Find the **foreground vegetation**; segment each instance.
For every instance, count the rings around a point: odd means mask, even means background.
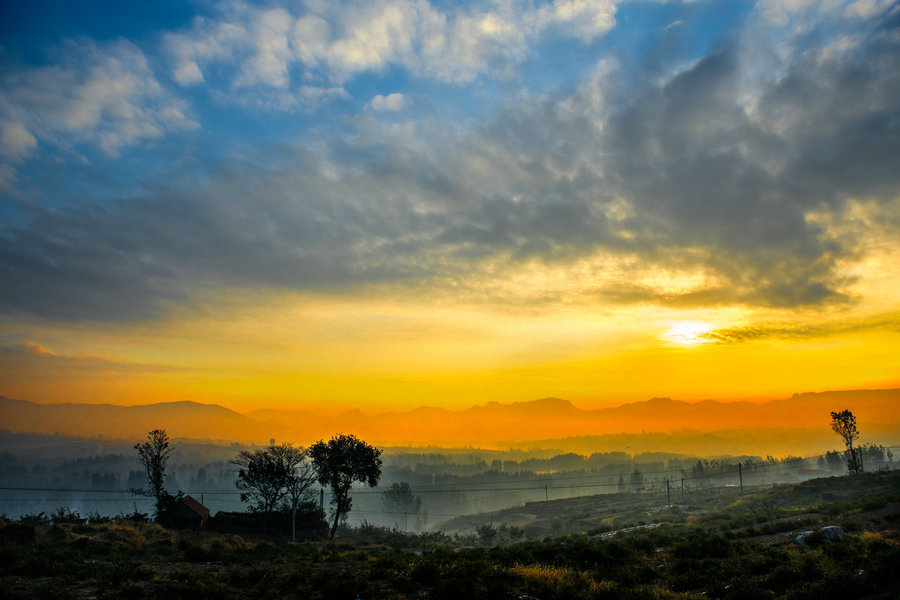
[[[692,505],[646,510],[579,533],[525,541],[514,526],[484,524],[470,534],[427,533],[416,536],[369,526],[340,532],[335,541],[283,542],[284,538],[195,530],[168,530],[156,524],[119,520],[89,524],[0,521],[0,597],[31,598],[348,598],[447,598],[552,599],[575,598],[746,599],[765,598],[900,598],[900,472],[880,472],[815,480],[746,493],[742,497],[732,489],[691,497]],[[792,542],[798,532],[827,525],[839,525],[847,536],[833,543],[814,535],[806,548]]]

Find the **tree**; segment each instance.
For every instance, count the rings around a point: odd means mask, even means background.
[[[271,513],[279,502],[287,494],[286,488],[290,474],[289,468],[284,460],[284,453],[279,446],[272,445],[267,448],[252,450],[242,450],[232,462],[240,467],[235,485],[242,492],[240,496],[242,501],[248,503],[251,511],[260,512],[265,515],[267,525],[270,524]]]
[[[331,503],[333,507],[333,521],[329,536],[333,540],[338,524],[349,514],[352,503],[349,493],[354,481],[365,483],[372,487],[376,486],[381,474],[382,462],[380,450],[351,435],[337,435],[327,442],[320,441],[310,447],[310,453],[318,481],[322,484],[330,487],[332,494]]]
[[[382,493],[382,499],[386,512],[390,514],[403,514],[404,518],[404,530],[407,530],[407,515],[411,513],[418,516],[421,506],[421,497],[412,492],[409,483],[405,482],[394,483]]]
[[[286,495],[290,503],[291,517],[292,541],[296,542],[296,516],[299,504],[310,495],[310,489],[317,479],[315,470],[309,456],[309,450],[302,447],[294,447],[289,444],[283,444],[283,461],[287,469],[288,475],[285,486]]]
[[[275,445],[272,439],[268,448],[253,450],[243,450],[232,463],[240,466],[236,487],[242,491],[241,500],[249,503],[249,510],[264,513],[268,525],[271,525],[271,513],[284,503],[291,512],[291,521],[292,541],[296,541],[296,514],[299,506],[308,496],[316,477],[306,448],[288,443]]]
[[[860,435],[856,425],[856,418],[849,409],[838,412],[831,412],[832,423],[831,424],[832,429],[842,438],[847,448],[847,452],[846,461],[848,469],[851,473],[857,473],[863,470],[862,457],[860,449],[854,447],[854,441],[859,439]]]
[[[165,489],[166,470],[172,449],[168,435],[164,429],[156,429],[149,432],[144,443],[136,443],[134,447],[137,451],[146,474],[147,489],[141,488],[131,490],[132,494],[146,496],[155,498],[157,520],[161,516],[165,508],[173,503],[173,498]]]
[[[631,472],[629,480],[630,486],[632,492],[638,492],[643,491],[644,487],[644,475],[636,466],[632,472]]]

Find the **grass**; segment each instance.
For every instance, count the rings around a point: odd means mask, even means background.
[[[726,600],[864,598],[876,600],[900,597],[900,471],[821,480],[754,491],[738,497],[734,492],[694,494],[684,509],[667,511],[657,505],[632,507],[627,515],[597,515],[585,509],[581,517],[566,515],[567,534],[530,539],[500,524],[487,543],[475,533],[409,535],[369,526],[346,532],[334,542],[283,543],[220,532],[168,530],[155,524],[120,520],[88,525],[0,522],[0,598],[206,598],[437,599],[673,599],[721,598]],[[791,542],[796,532],[835,524],[849,534],[840,542],[819,542],[808,550]],[[539,507],[550,518],[558,518],[570,500]],[[580,501],[604,503],[621,500],[599,497]],[[611,533],[643,523],[655,526]]]

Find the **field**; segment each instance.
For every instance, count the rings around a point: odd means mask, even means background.
[[[619,494],[536,503],[447,523],[444,532],[410,535],[371,526],[344,530],[334,542],[312,541],[291,544],[278,537],[252,537],[192,530],[167,530],[156,524],[119,520],[91,524],[0,521],[0,598],[229,598],[418,599],[483,598],[544,600],[571,598],[749,599],[900,598],[900,471],[885,471],[744,491],[733,489],[697,491],[682,498],[675,492],[669,509],[665,494]],[[814,534],[805,548],[793,542],[798,532],[839,525],[846,537],[832,542]]]

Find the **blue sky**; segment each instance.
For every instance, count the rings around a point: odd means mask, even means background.
[[[76,352],[143,359],[114,344],[106,347],[85,326],[132,336],[137,324],[169,324],[222,310],[325,297],[372,317],[376,301],[506,312],[550,318],[561,313],[635,315],[713,324],[723,330],[832,332],[842,318],[880,330],[897,330],[896,271],[900,186],[900,7],[889,0],[628,1],[598,0],[431,2],[426,0],[221,2],[3,2],[0,38],[0,341],[11,348],[52,339]]]
[[[17,178],[15,190],[43,196],[41,204],[133,195],[135,181],[165,180],[187,163],[202,174],[217,170],[230,159],[250,160],[277,145],[303,146],[310,135],[344,139],[356,135],[354,120],[365,118],[388,124],[420,120],[449,121],[462,130],[479,127],[524,98],[571,95],[602,60],[616,60],[627,70],[663,70],[696,59],[747,19],[747,3],[567,3],[551,4],[507,3],[435,4],[402,2],[340,5],[316,11],[316,4],[169,2],[140,5],[112,2],[36,2],[7,4],[2,30],[4,69],[19,96],[6,101],[10,124],[32,119],[18,143],[26,146],[8,150],[7,175]],[[304,19],[332,29],[333,42],[310,50],[295,29]],[[422,56],[430,19],[438,22],[435,31],[452,36],[433,56]],[[77,100],[92,88],[113,94],[106,106],[97,98]],[[359,19],[382,19],[370,32]],[[392,26],[408,37],[394,46]],[[479,33],[479,26],[507,29]]]

